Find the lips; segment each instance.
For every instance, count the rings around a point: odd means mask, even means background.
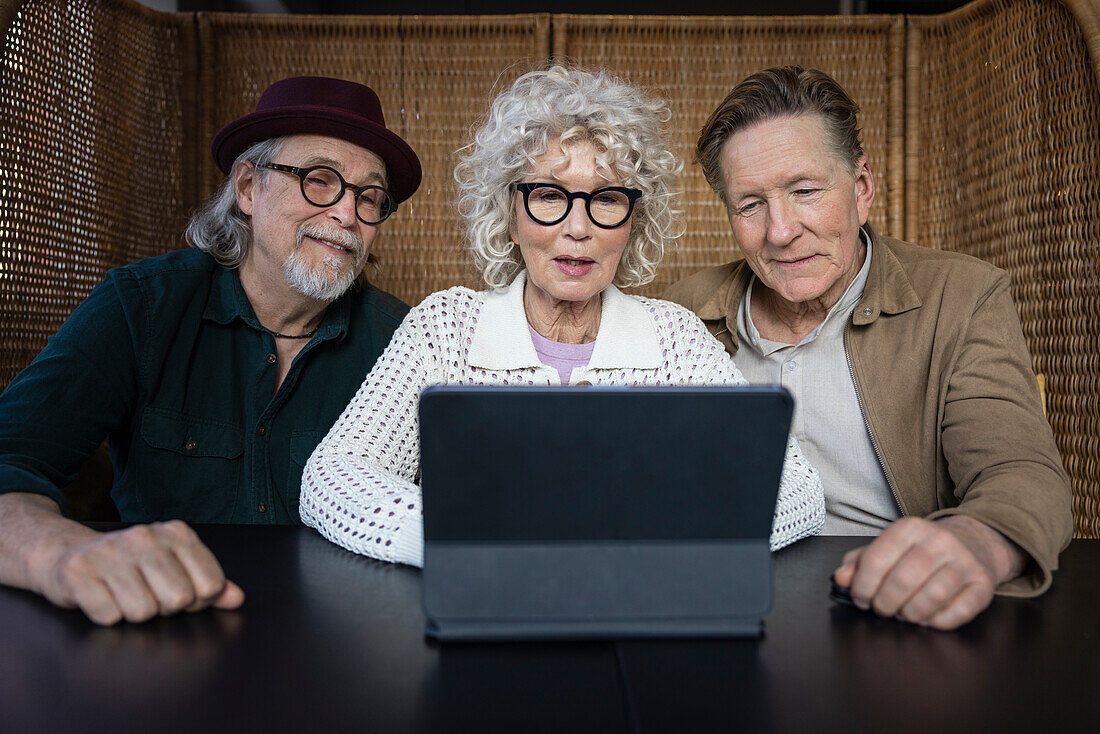
[[[781,266],[794,266],[808,263],[815,259],[818,255],[812,254],[802,258],[782,260],[783,259],[776,259],[775,262]]]
[[[576,277],[580,277],[585,275],[592,270],[595,264],[594,260],[586,257],[572,258],[565,256],[559,256],[553,260],[557,265],[560,271],[568,276]]]
[[[354,259],[358,259],[363,251],[363,243],[354,233],[342,230],[332,229],[311,224],[303,224],[298,231],[298,246],[300,246],[303,239],[308,238],[329,249],[344,253],[351,254]]]
[[[314,237],[310,237],[314,240],[333,249],[336,249],[345,252],[351,253],[353,252],[350,248],[325,239]]]

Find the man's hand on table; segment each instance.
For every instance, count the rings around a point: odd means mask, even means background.
[[[110,626],[120,621],[143,622],[159,615],[170,615],[182,611],[193,612],[209,607],[234,610],[244,602],[244,592],[234,583],[226,579],[219,563],[188,525],[179,520],[131,527],[107,533],[97,533],[76,543],[52,550],[36,564],[33,560],[29,568],[31,585],[53,603],[66,608],[79,607],[93,622]]]
[[[964,515],[953,515],[933,521],[916,518],[904,518],[891,524],[871,543],[846,554],[834,577],[837,584],[849,588],[853,602],[862,609],[873,609],[877,614],[943,630],[954,629],[972,620],[992,602],[994,589],[1001,583],[1016,577],[1024,570],[1025,558],[1020,549],[998,532],[978,521]]]
[[[156,616],[211,607],[234,610],[244,602],[244,591],[226,578],[218,562],[190,527],[180,521],[141,525],[103,534],[63,517],[57,504],[44,496],[28,493],[0,494],[0,583],[37,592],[57,605],[69,608],[78,607],[94,622],[107,625],[121,621],[142,622]]]

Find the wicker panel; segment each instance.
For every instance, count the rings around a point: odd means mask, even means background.
[[[0,0],[0,25],[5,31],[0,80],[0,387],[28,362],[109,267],[176,247],[188,213],[222,180],[208,153],[211,136],[226,121],[252,109],[262,89],[279,77],[316,72],[362,81],[380,92],[388,122],[420,152],[425,168],[424,186],[387,224],[375,248],[385,268],[377,284],[410,302],[455,283],[476,284],[461,251],[451,177],[456,152],[495,91],[551,55],[550,16],[466,17],[283,16],[157,13],[128,0]],[[1100,537],[1100,173],[1099,14],[1096,0],[980,0],[952,14],[931,17],[711,18],[553,16],[554,54],[590,66],[606,66],[668,98],[672,107],[671,139],[688,162],[699,126],[732,85],[753,70],[786,62],[814,66],[835,75],[863,108],[864,139],[879,189],[872,217],[880,229],[927,245],[967,251],[1008,269],[1037,370],[1045,376],[1048,412],[1073,485],[1078,535]],[[703,266],[729,260],[735,249],[723,211],[695,165],[688,163],[683,180],[688,232],[648,294]]]
[[[186,28],[178,27],[178,15],[153,13],[134,3],[109,0],[34,0],[22,4],[6,31],[0,66],[0,209],[0,384],[4,385],[41,350],[47,340],[110,267],[171,249],[185,220],[182,112],[179,84],[184,47],[191,41]]]
[[[670,139],[687,164],[681,180],[688,228],[676,251],[666,258],[654,283],[639,292],[656,294],[669,284],[705,266],[727,262],[737,254],[724,209],[707,184],[699,167],[691,162],[698,132],[708,116],[734,85],[749,73],[775,65],[794,64],[818,68],[835,76],[862,108],[861,122],[866,151],[876,176],[877,193],[871,219],[882,232],[901,234],[902,202],[904,28],[902,17],[730,18],[702,17],[554,16],[554,55],[590,67],[606,67],[668,99],[672,112]]]
[[[909,194],[910,236],[922,244],[966,252],[994,263],[1011,274],[1014,295],[1037,371],[1045,377],[1046,407],[1073,487],[1077,534],[1100,538],[1100,307],[1100,94],[1082,33],[1072,15],[1057,2],[997,1],[976,3],[948,16],[910,19],[919,49],[920,92],[913,112],[919,134],[911,137],[910,158],[920,162]]]
[[[549,46],[549,16],[453,17],[280,16],[212,14],[200,16],[200,42],[202,50],[202,140],[209,141],[222,124],[252,109],[265,86],[281,77],[300,74],[322,74],[363,82],[379,92],[388,126],[406,138],[421,158],[425,176],[420,190],[385,224],[373,250],[382,262],[382,273],[372,278],[378,286],[413,304],[431,292],[462,283],[478,285],[461,249],[461,231],[453,206],[452,175],[456,150],[468,142],[471,124],[487,110],[491,91],[502,75],[508,82],[524,68],[523,60],[545,64]],[[201,157],[206,193],[212,192],[223,179],[208,155]]]

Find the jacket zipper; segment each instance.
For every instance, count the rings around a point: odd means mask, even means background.
[[[845,356],[850,375],[856,395],[860,413],[871,441],[876,457],[882,470],[897,506],[902,516],[908,515],[901,502],[899,494],[892,476],[884,461],[877,437],[867,417],[861,392],[858,382],[855,377],[851,356],[850,339],[851,322],[849,321],[845,326],[843,341],[845,349]]]

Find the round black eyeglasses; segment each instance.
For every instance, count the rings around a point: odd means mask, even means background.
[[[357,218],[362,222],[369,225],[380,224],[397,209],[397,204],[390,193],[382,187],[371,185],[356,187],[346,182],[338,172],[330,167],[322,165],[302,168],[279,164],[268,164],[259,167],[296,175],[300,180],[301,193],[308,203],[318,207],[329,207],[341,200],[346,190],[350,189],[355,197],[355,207]]]
[[[591,192],[570,192],[557,184],[536,182],[515,184],[516,188],[523,196],[525,210],[530,218],[540,225],[549,226],[557,224],[565,219],[570,212],[575,198],[584,200],[587,214],[593,224],[604,229],[614,229],[622,225],[630,218],[636,201],[642,194],[641,190],[615,186],[599,188]]]

